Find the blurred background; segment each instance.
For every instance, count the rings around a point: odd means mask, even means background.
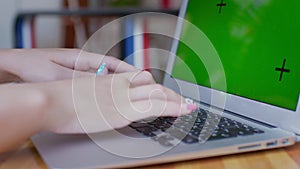
[[[47,0],[11,0],[7,1],[0,1],[0,18],[1,22],[0,31],[0,48],[82,48],[86,41],[99,29],[104,25],[120,17],[124,16],[128,13],[155,11],[176,15],[181,4],[181,0]],[[133,53],[139,48],[143,49],[156,48],[166,50],[170,50],[173,39],[159,35],[149,34],[145,34],[138,37],[133,37],[130,39],[124,39],[121,43],[116,45],[107,53],[103,53],[102,48],[107,48],[105,45],[111,41],[120,38],[123,34],[133,33],[138,30],[163,29],[169,31],[175,31],[176,19],[153,17],[150,16],[140,19],[133,20],[115,27],[109,31],[105,32],[105,35],[97,35],[96,41],[101,42],[96,52],[98,53],[111,55],[132,64],[141,69],[147,69],[154,67],[163,70],[165,69],[167,57],[163,56],[159,57],[159,53],[151,52],[147,53],[143,52],[137,55]],[[161,79],[161,73],[158,73],[158,79]]]

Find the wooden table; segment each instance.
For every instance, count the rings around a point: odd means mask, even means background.
[[[160,165],[155,166],[143,167],[143,169],[300,169],[300,143],[299,143],[291,147],[279,149],[264,151],[232,155],[197,160],[182,162]],[[15,151],[10,153],[0,155],[0,169],[46,169],[47,167],[39,155],[30,141],[29,141]]]

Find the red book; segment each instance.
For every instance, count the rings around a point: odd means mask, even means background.
[[[144,70],[149,71],[150,71],[150,65],[149,52],[148,50],[150,46],[150,39],[148,31],[148,24],[146,19],[144,19],[143,22],[143,42],[144,40],[143,44],[143,48],[144,62]]]
[[[31,43],[31,48],[36,48],[36,36],[35,32],[36,34],[35,27],[35,17],[32,17],[30,20],[30,29]]]
[[[170,0],[161,0],[161,7],[165,9],[170,8],[170,3],[171,5]]]

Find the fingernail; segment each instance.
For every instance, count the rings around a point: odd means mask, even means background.
[[[104,72],[106,67],[106,63],[105,63],[101,64],[101,65],[97,71],[96,74],[98,76],[102,74],[104,73],[102,72]]]
[[[193,104],[187,104],[187,109],[192,111],[197,110],[197,106]]]

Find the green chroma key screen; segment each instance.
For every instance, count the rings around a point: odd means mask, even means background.
[[[223,65],[226,77],[227,93],[233,94],[296,111],[299,95],[300,85],[300,0],[294,0],[285,1],[281,0],[190,0],[188,6],[185,19],[197,26],[209,39],[215,48]],[[211,87],[210,78],[204,65],[197,55],[184,43],[180,42],[178,48],[177,54],[192,71],[198,84],[207,87]],[[191,78],[187,76],[182,64],[177,59],[172,73],[173,77],[187,81],[192,82]],[[189,33],[188,28],[184,25],[181,37],[186,36],[192,37]],[[224,91],[216,85],[215,89]]]

